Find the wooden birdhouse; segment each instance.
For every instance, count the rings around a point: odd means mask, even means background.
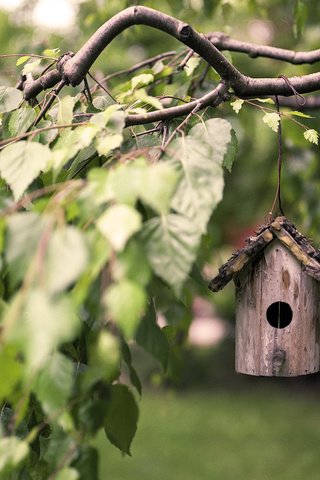
[[[214,292],[221,290],[232,278],[235,282],[236,290],[236,371],[243,374],[266,376],[298,376],[318,372],[320,368],[320,323],[320,294],[320,251],[315,249],[295,228],[285,217],[278,217],[269,224],[260,227],[257,236],[248,238],[245,247],[234,254],[219,270],[219,274],[210,282],[209,287]]]

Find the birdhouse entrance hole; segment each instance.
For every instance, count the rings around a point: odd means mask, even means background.
[[[278,301],[271,304],[267,309],[266,316],[269,323],[272,327],[280,329],[287,327],[291,323],[293,314],[292,315],[292,310],[289,304],[285,302]]]

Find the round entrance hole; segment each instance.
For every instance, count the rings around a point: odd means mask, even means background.
[[[272,303],[268,308],[266,313],[267,319],[269,323],[272,327],[281,329],[287,327],[291,323],[293,314],[292,315],[292,310],[289,304],[285,302],[277,301],[279,302]]]

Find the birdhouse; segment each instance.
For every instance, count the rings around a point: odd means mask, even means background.
[[[320,251],[315,249],[304,236],[299,233],[285,217],[278,217],[269,224],[261,226],[256,236],[247,238],[245,247],[235,253],[219,270],[219,274],[210,282],[209,287],[213,292],[219,291],[232,279],[234,279],[236,295],[236,372],[260,376],[298,376],[318,372],[320,368],[320,351],[319,347],[320,337],[319,319],[320,285]]]

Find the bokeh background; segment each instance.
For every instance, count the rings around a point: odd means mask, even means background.
[[[197,479],[242,480],[318,480],[320,476],[320,428],[319,403],[320,383],[318,374],[302,378],[278,379],[246,377],[234,373],[234,287],[230,285],[220,293],[213,295],[205,289],[195,298],[188,322],[193,319],[182,351],[176,352],[168,372],[164,374],[157,362],[135,347],[134,363],[144,382],[143,398],[139,400],[141,411],[138,432],[132,448],[132,457],[123,458],[113,446],[107,443],[102,432],[95,441],[101,453],[101,478],[120,480],[193,480]],[[209,279],[217,269],[257,226],[265,221],[273,200],[277,178],[277,136],[262,121],[263,114],[260,109],[246,105],[237,116],[227,104],[220,107],[218,113],[232,123],[239,141],[239,152],[232,173],[226,173],[224,198],[215,212],[208,233],[203,239],[202,253],[211,260],[205,265],[204,274]],[[139,2],[189,22],[200,32],[222,31],[237,39],[298,50],[311,50],[319,47],[320,29],[320,6],[318,1],[242,0],[155,0]],[[76,51],[103,22],[133,2],[120,0],[0,0],[0,53],[41,53],[47,48]],[[284,164],[282,190],[284,210],[288,218],[316,244],[320,246],[319,149],[303,139],[303,129],[295,123],[283,120],[283,148]],[[130,66],[150,56],[180,47],[174,40],[147,27],[134,27],[118,37],[94,65],[94,70],[105,75]],[[256,77],[301,74],[317,71],[318,66],[294,66],[268,59],[253,59],[241,54],[226,54],[242,72]],[[0,62],[0,79],[2,84],[15,85],[19,72],[14,59],[2,58]],[[304,125],[319,130],[319,111],[313,111],[311,119],[303,119]],[[172,317],[179,316],[182,312],[174,311]],[[116,84],[110,82],[111,91]]]

